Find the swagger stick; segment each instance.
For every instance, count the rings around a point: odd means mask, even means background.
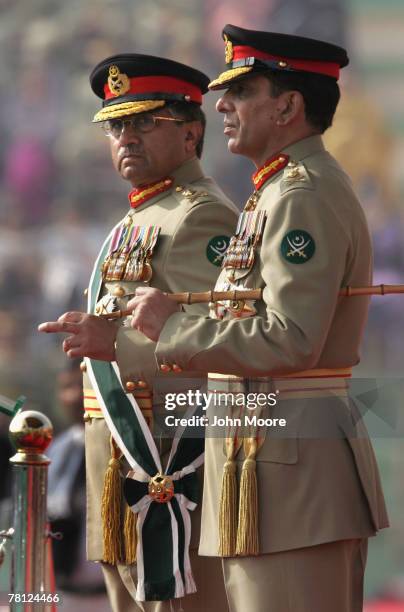
[[[169,298],[180,304],[187,304],[217,302],[227,300],[233,301],[246,300],[258,300],[262,299],[263,289],[252,289],[250,290],[209,291],[203,292],[187,292],[166,294]],[[404,285],[386,285],[382,284],[375,286],[353,287],[348,286],[341,289],[339,293],[340,297],[348,297],[372,295],[404,294]],[[133,310],[120,310],[110,313],[100,315],[101,318],[111,319],[115,319],[131,315]]]

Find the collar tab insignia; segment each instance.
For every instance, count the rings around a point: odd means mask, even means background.
[[[153,197],[159,194],[171,189],[174,181],[170,177],[165,179],[158,182],[133,189],[129,194],[129,200],[131,208],[135,209],[145,202],[149,200]]]
[[[289,160],[289,156],[285,154],[279,154],[270,159],[260,168],[252,175],[252,180],[256,191],[260,189],[266,182],[281,170],[288,164]]]

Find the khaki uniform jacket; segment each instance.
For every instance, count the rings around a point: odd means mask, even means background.
[[[153,274],[149,285],[168,292],[191,290],[199,291],[214,285],[222,260],[216,255],[222,247],[224,237],[230,238],[237,220],[237,210],[212,179],[204,176],[199,161],[194,159],[185,163],[170,176],[175,180],[171,190],[156,195],[129,213],[133,215],[136,223],[141,226],[158,226],[162,229],[151,261]],[[104,476],[110,456],[109,433],[104,420],[92,418],[86,425],[87,507],[87,553],[90,560],[102,560],[101,500]],[[137,374],[138,367],[143,369],[142,380],[147,381],[149,390],[153,388],[157,374],[154,355],[155,344],[130,327],[121,326],[117,333],[116,356],[124,389],[127,382],[136,382],[140,380]],[[111,293],[119,286],[123,288],[125,294],[132,294],[141,282],[127,282],[123,281],[104,282],[99,295]],[[199,537],[200,511],[200,505],[192,514],[193,536],[191,544],[195,547]],[[206,305],[192,305],[186,310],[198,314],[206,313]],[[184,386],[180,381],[181,375],[177,375],[173,391],[184,391]],[[207,375],[195,372],[187,373],[187,377],[200,380]],[[84,379],[84,389],[91,389],[91,384],[86,373]],[[120,308],[124,308],[128,298],[122,297],[118,304]],[[168,452],[171,442],[165,439],[164,452]],[[123,476],[128,471],[123,461]]]
[[[242,385],[251,392],[274,391],[281,377],[309,369],[348,368],[359,362],[359,346],[367,316],[368,301],[366,297],[343,298],[337,295],[341,287],[371,284],[372,257],[371,244],[365,217],[348,178],[336,162],[325,150],[320,137],[310,137],[294,144],[284,150],[297,165],[286,168],[272,177],[259,190],[256,211],[265,210],[267,216],[261,242],[256,249],[255,260],[249,269],[235,269],[233,284],[246,288],[263,288],[263,299],[253,304],[258,314],[251,317],[216,320],[186,313],[173,314],[163,328],[156,350],[157,365],[177,363],[183,368],[246,377],[243,383],[232,379],[211,382],[213,388],[231,391]],[[292,400],[281,394],[271,416],[287,418],[286,434],[278,436],[269,431],[257,458],[260,552],[272,552],[303,547],[341,539],[366,537],[389,524],[372,447],[354,408],[328,391],[319,399]],[[226,459],[222,440],[210,436],[208,431],[206,443],[204,496],[200,553],[217,556],[218,544],[218,509],[223,466]],[[294,230],[311,240],[301,262],[293,244]],[[221,288],[229,273],[223,269],[216,287]],[[313,387],[317,387],[320,379],[312,379]],[[238,453],[239,466],[244,456]]]

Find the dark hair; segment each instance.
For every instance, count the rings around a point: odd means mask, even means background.
[[[173,117],[183,119],[187,122],[197,121],[201,123],[202,129],[202,133],[199,141],[196,147],[196,153],[198,158],[201,158],[203,147],[206,123],[206,117],[200,105],[192,102],[174,102],[167,107]]]
[[[303,97],[305,105],[305,115],[307,120],[313,128],[323,133],[332,125],[332,121],[340,98],[340,91],[336,80],[327,76],[311,73],[292,73],[269,71],[264,74],[270,83],[271,93],[271,97],[277,97],[284,92],[294,90],[300,92]]]

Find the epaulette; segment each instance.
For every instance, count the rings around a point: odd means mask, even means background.
[[[212,196],[209,192],[201,190],[196,189],[189,185],[178,185],[174,188],[174,192],[181,200],[185,200],[187,204],[195,205],[210,200]]]
[[[283,172],[282,178],[280,182],[280,191],[281,195],[293,189],[305,189],[314,190],[314,184],[306,169],[305,165],[301,162],[290,160]]]

